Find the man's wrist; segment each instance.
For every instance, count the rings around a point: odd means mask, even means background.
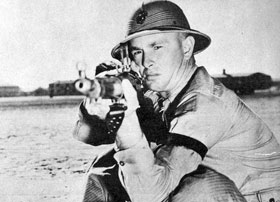
[[[121,139],[117,134],[115,142],[116,144],[116,151],[124,150],[136,147],[137,146],[139,142],[141,142],[143,138],[143,134],[137,138],[126,138],[124,141],[123,136]],[[131,137],[133,136],[128,134],[125,136],[129,136]]]

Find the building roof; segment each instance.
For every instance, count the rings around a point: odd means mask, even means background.
[[[65,84],[74,83],[74,81],[72,80],[64,80],[62,81],[56,81],[52,83],[49,84]]]
[[[238,77],[247,77],[258,74],[265,75],[266,75],[266,74],[258,72],[253,72],[255,73],[241,73],[227,74],[229,73],[225,74],[216,74],[211,76],[213,77],[222,78],[226,78],[227,76]]]
[[[0,88],[3,87],[12,87],[19,88],[19,86],[6,83],[0,83]]]

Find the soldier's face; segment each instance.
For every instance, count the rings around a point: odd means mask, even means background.
[[[184,59],[184,52],[182,38],[178,33],[160,33],[156,34],[148,35],[136,38],[130,41],[130,49],[133,59],[133,60],[140,69],[140,71],[144,78],[146,86],[151,90],[160,92],[163,91],[169,91],[172,87],[175,82],[182,72],[182,63]]]

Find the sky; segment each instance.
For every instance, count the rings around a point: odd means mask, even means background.
[[[0,0],[0,85],[17,85],[24,91],[34,90],[39,87],[47,88],[48,84],[60,80],[75,80],[78,76],[76,67],[77,62],[83,62],[87,64],[89,77],[93,74],[95,66],[102,62],[112,60],[110,53],[112,48],[125,37],[127,24],[129,18],[135,9],[148,0]],[[224,68],[230,74],[260,72],[271,75],[273,79],[280,78],[280,22],[280,0],[172,0],[182,8],[187,17],[191,27],[210,36],[212,40],[210,47],[196,56],[197,64],[205,66],[212,75],[221,74]]]

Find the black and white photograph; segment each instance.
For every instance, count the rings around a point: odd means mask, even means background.
[[[0,7],[0,201],[7,202],[218,202],[280,202],[280,0],[81,0],[0,0]]]

